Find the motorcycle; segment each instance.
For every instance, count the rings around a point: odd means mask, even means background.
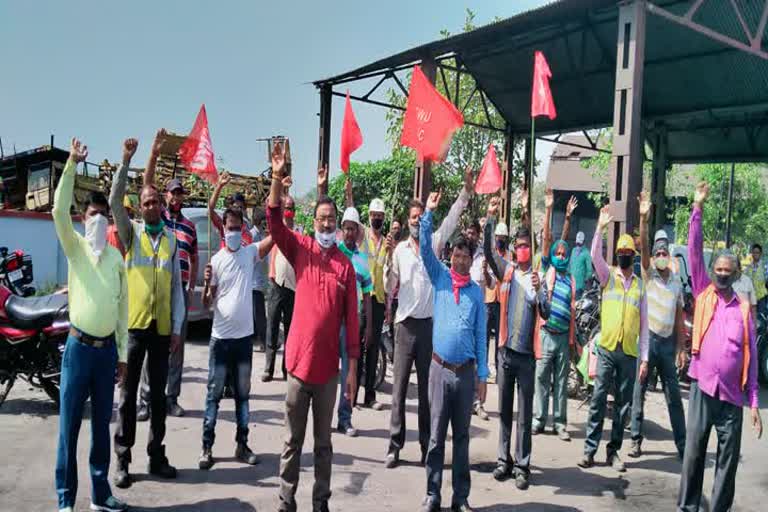
[[[62,357],[70,326],[68,316],[68,295],[58,294],[36,297],[23,297],[13,294],[9,288],[0,283],[0,407],[19,377],[36,388],[42,389],[58,408]]]
[[[31,284],[33,281],[33,270],[31,256],[26,254],[21,250],[10,252],[7,247],[0,247],[0,284],[4,285],[14,294],[24,297],[28,297],[34,295],[36,290]]]
[[[579,365],[584,349],[589,350],[600,331],[600,319],[601,289],[596,280],[592,279],[588,282],[582,295],[576,302],[575,323],[577,333],[576,338],[578,345],[571,355],[571,362],[568,381],[568,396],[586,401],[591,396],[591,385],[579,369]]]

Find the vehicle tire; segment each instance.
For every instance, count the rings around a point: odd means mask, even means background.
[[[758,373],[760,382],[762,386],[768,388],[768,347],[762,338],[764,334],[758,335],[757,346],[759,347],[758,354]]]
[[[385,379],[387,368],[387,352],[383,345],[380,348],[376,372],[375,387],[376,391],[381,387]]]
[[[0,407],[1,407],[8,395],[15,382],[15,377],[7,377],[0,382]]]

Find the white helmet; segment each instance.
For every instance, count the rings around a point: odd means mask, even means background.
[[[356,208],[352,207],[348,207],[344,212],[342,220],[342,224],[347,221],[351,221],[356,223],[356,224],[360,225],[360,220],[359,213]]]
[[[660,240],[669,240],[669,238],[665,230],[661,229],[655,233],[654,239],[654,243]]]
[[[577,244],[583,244],[585,241],[585,236],[584,232],[580,231],[579,231],[576,236],[576,238],[575,240]]]
[[[371,200],[369,207],[369,212],[376,212],[385,213],[385,205],[382,199],[378,198],[375,198]]]
[[[496,226],[494,234],[496,236],[503,236],[508,237],[509,233],[507,225],[503,222],[499,222]]]

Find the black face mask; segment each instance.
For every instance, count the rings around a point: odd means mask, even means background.
[[[507,242],[503,240],[497,240],[496,243],[497,249],[501,251],[505,250],[507,245]]]
[[[377,218],[371,220],[371,226],[374,230],[378,230],[377,231],[381,229],[383,225],[383,219],[379,219]]]
[[[727,289],[731,287],[734,281],[733,276],[731,275],[726,275],[716,274],[714,284],[717,289],[722,291]]]
[[[617,257],[620,268],[624,270],[632,266],[633,260],[633,255],[629,254],[618,254]]]

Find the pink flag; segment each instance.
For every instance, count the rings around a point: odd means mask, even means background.
[[[502,177],[495,150],[495,146],[491,143],[484,159],[481,170],[477,179],[475,187],[475,192],[481,194],[490,194],[494,193],[500,189],[502,184]]]
[[[179,157],[185,168],[189,171],[212,183],[216,183],[218,178],[209,130],[205,106],[204,103],[201,107],[192,130],[184,142],[179,149]]]

